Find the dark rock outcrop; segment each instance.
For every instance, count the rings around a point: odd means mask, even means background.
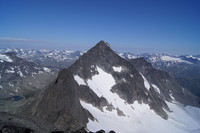
[[[79,97],[77,91],[78,85],[75,81],[71,72],[69,69],[65,69],[61,71],[60,72],[57,79],[49,85],[47,89],[35,100],[33,101],[33,105],[30,106],[26,108],[24,112],[28,115],[30,115],[35,118],[39,121],[42,119],[49,122],[50,123],[54,126],[53,128],[60,131],[64,131],[68,129],[75,131],[82,128],[82,127],[86,127],[86,123],[88,122],[88,117],[87,112],[80,104]]]
[[[0,112],[0,132],[3,133],[42,133],[40,132],[45,133],[49,133],[44,129],[37,123],[31,119],[28,119],[30,118],[15,115],[3,112]]]

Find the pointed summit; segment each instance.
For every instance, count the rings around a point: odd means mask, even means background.
[[[116,52],[112,50],[108,43],[104,41],[101,41],[98,43],[93,47],[81,56],[70,68],[74,73],[75,74],[79,75],[81,78],[86,79],[90,78],[97,73],[95,71],[96,66],[97,66],[103,69],[104,71],[109,72],[113,71],[113,66],[121,66],[125,65],[129,66],[131,70],[137,73],[134,67],[132,67],[131,63],[119,56]],[[83,72],[79,72],[83,70],[85,71]],[[90,66],[94,66],[95,67],[90,68],[92,67]],[[92,70],[92,72],[91,73],[91,68]]]
[[[110,45],[106,42],[102,40],[101,41],[97,43],[94,47],[89,50],[88,52],[95,51],[95,53],[98,52],[99,53],[107,51],[108,52],[112,52],[110,51],[114,52],[110,47]]]
[[[100,46],[105,47],[106,46],[110,47],[110,45],[106,42],[103,40],[100,41],[100,42],[96,44],[96,46]]]

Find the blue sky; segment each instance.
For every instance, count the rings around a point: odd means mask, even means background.
[[[200,54],[200,0],[0,0],[0,48],[13,47],[43,49],[60,49],[85,50],[91,47],[101,40],[104,40],[110,43],[111,47],[118,51],[125,51],[142,53],[147,52],[163,52],[171,54]]]

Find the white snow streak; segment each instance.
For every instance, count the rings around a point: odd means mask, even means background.
[[[151,89],[150,88],[150,85],[146,78],[140,73],[140,74],[142,77],[144,81],[144,85],[147,90]]]
[[[154,84],[150,84],[153,86],[154,90],[160,94],[160,89]]]

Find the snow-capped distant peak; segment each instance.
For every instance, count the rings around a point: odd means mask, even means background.
[[[162,59],[160,60],[167,61],[171,61],[183,63],[193,64],[191,62],[183,60],[177,57],[173,57],[165,55],[160,57]]]
[[[141,57],[139,54],[133,53],[116,53],[123,58],[128,59],[135,59]]]
[[[45,52],[46,53],[50,51],[46,49],[42,49],[38,51],[43,52]]]
[[[12,58],[11,60],[9,56],[2,54],[0,54],[0,60],[2,60],[8,62],[13,62],[13,61]]]
[[[200,61],[200,58],[195,57],[191,55],[185,57],[189,58],[196,59]]]

